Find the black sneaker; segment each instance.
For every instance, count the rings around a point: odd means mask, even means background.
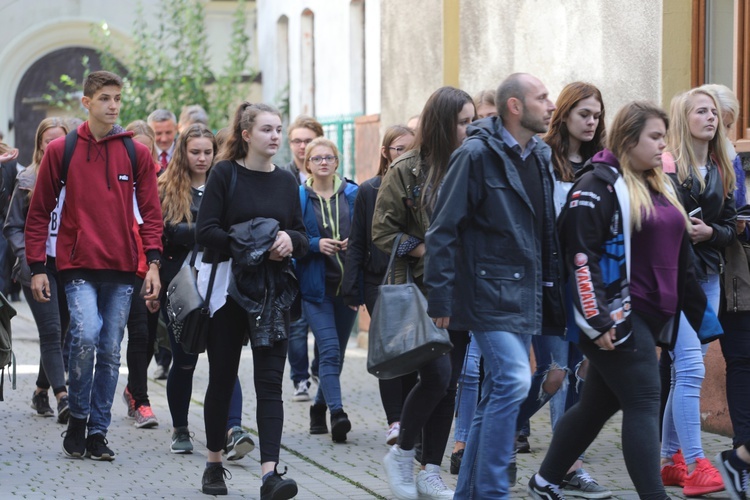
[[[515,441],[515,446],[516,452],[522,454],[531,453],[530,444],[528,441],[528,437],[524,435],[518,435]]]
[[[561,491],[560,487],[550,484],[540,488],[536,481],[536,474],[534,474],[528,483],[527,490],[531,497],[537,500],[563,500],[566,498]]]
[[[31,407],[37,412],[35,416],[44,417],[50,417],[54,416],[54,410],[50,406],[49,401],[49,397],[47,391],[41,391],[43,392],[33,394],[31,402]]]
[[[459,474],[462,460],[464,453],[464,449],[461,449],[452,453],[450,457],[450,473],[454,475]]]
[[[94,460],[105,461],[114,461],[114,452],[107,446],[108,442],[104,435],[100,433],[96,433],[94,434],[89,434],[86,440],[86,457]]]
[[[750,466],[738,467],[736,463],[740,459],[734,460],[729,460],[734,452],[731,450],[721,452],[717,455],[715,460],[718,469],[721,473],[726,490],[733,500],[744,500],[747,498],[746,494],[748,489],[750,476]]]
[[[68,404],[69,399],[68,395],[64,395],[58,402],[57,409],[58,414],[57,419],[58,423],[63,424],[67,424],[70,412]]]
[[[351,423],[346,413],[342,410],[341,410],[335,414],[331,414],[331,433],[333,442],[338,443],[342,443],[346,442],[347,434],[351,429]]]
[[[220,463],[207,465],[204,471],[202,479],[202,493],[210,495],[227,495],[228,491],[226,486],[225,479],[231,479],[232,477],[230,472]]]
[[[260,489],[261,496],[261,500],[285,500],[293,498],[297,495],[298,489],[296,482],[291,479],[286,479],[282,478],[287,472],[286,466],[283,474],[279,474],[275,466],[273,473],[264,481]]]
[[[313,404],[310,408],[310,434],[326,434],[328,431],[326,420],[326,410],[327,408],[325,404]]]
[[[63,443],[63,451],[66,456],[73,458],[83,458],[84,454],[86,451],[86,419],[79,419],[71,416],[68,421],[68,429],[61,434],[64,438]]]

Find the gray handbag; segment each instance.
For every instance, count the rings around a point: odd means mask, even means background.
[[[385,277],[379,289],[370,324],[367,366],[368,372],[381,379],[391,379],[414,372],[429,362],[449,352],[452,348],[448,331],[436,326],[427,313],[427,301],[413,280],[410,267],[407,266],[407,283],[398,285],[392,284],[395,280],[394,259],[402,234],[398,234],[394,243]]]

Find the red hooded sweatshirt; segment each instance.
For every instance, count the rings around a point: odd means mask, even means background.
[[[78,126],[78,139],[67,173],[66,192],[58,235],[56,265],[64,281],[79,278],[90,280],[131,283],[138,266],[139,254],[133,230],[135,222],[133,203],[133,177],[132,165],[122,138],[134,135],[116,124],[107,136],[98,141],[91,134],[88,121]],[[38,178],[28,212],[25,232],[26,256],[32,275],[45,272],[46,242],[50,217],[62,187],[60,180],[65,141],[63,136],[49,144],[39,168]],[[148,261],[159,258],[162,248],[162,218],[151,151],[134,140],[137,162],[136,185],[135,190],[139,211],[143,220],[139,230]]]

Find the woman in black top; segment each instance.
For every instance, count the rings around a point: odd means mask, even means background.
[[[297,495],[297,485],[292,479],[285,479],[276,471],[283,423],[282,383],[287,351],[289,311],[279,306],[273,291],[281,289],[291,268],[290,257],[300,258],[307,253],[308,243],[301,214],[297,183],[292,175],[276,167],[271,161],[281,145],[281,115],[275,108],[262,104],[242,103],[236,111],[228,140],[223,146],[207,183],[198,215],[196,231],[197,243],[205,247],[202,269],[199,273],[199,289],[205,294],[215,255],[218,261],[210,303],[212,319],[207,348],[209,363],[209,382],[205,399],[205,419],[208,454],[202,489],[205,494],[227,494],[220,454],[225,442],[225,428],[233,384],[237,376],[242,345],[248,330],[253,351],[255,388],[257,400],[257,420],[263,481],[260,498],[287,499]],[[278,224],[277,230],[266,246],[262,237],[257,238],[254,249],[264,251],[249,275],[266,278],[265,282],[248,284],[260,289],[262,302],[264,292],[270,292],[272,303],[258,314],[249,315],[244,305],[251,297],[242,292],[238,295],[232,291],[245,285],[241,273],[248,269],[236,262],[238,255],[232,252],[229,229],[235,230],[261,220]]]

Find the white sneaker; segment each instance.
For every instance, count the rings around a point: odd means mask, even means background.
[[[439,466],[432,464],[427,464],[425,470],[420,470],[416,479],[416,487],[420,499],[433,499],[438,500],[454,498],[454,491],[448,488],[444,483],[440,475],[440,470]]]
[[[308,379],[305,379],[294,385],[296,386],[292,397],[292,401],[297,402],[301,402],[310,401],[310,397],[309,392],[310,383]]]
[[[389,428],[386,433],[386,445],[392,445],[396,444],[399,436],[400,430],[400,422],[394,422]]]
[[[393,445],[384,458],[383,461],[388,482],[390,488],[395,497],[400,500],[416,500],[418,496],[413,472],[414,468],[413,462],[415,454],[414,450],[403,450],[397,445]]]

